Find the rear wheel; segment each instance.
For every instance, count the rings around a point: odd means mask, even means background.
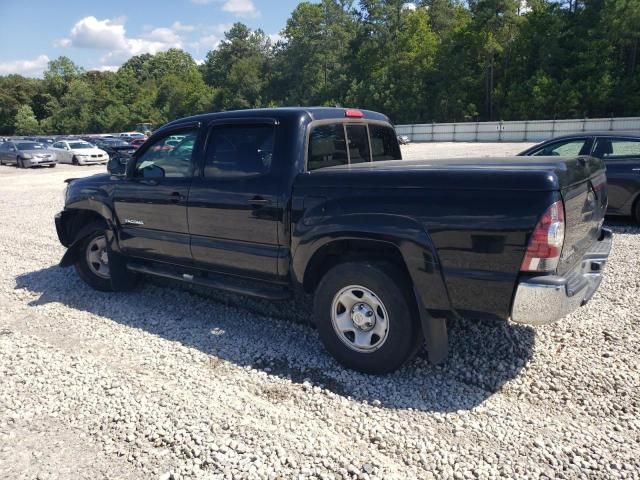
[[[422,342],[422,337],[415,313],[415,308],[410,284],[398,270],[391,265],[363,262],[338,264],[324,276],[317,288],[314,301],[314,312],[319,335],[326,349],[345,367],[370,374],[383,374],[397,369],[415,354]]]
[[[109,259],[107,251],[107,242],[106,235],[104,230],[98,230],[84,239],[79,251],[75,266],[77,272],[83,281],[96,290],[105,291],[112,291],[111,280],[111,276],[109,266]]]
[[[636,222],[640,224],[640,197],[636,200],[635,204],[634,213],[634,218]]]
[[[54,163],[54,164],[49,165],[49,168],[55,168],[57,164]]]

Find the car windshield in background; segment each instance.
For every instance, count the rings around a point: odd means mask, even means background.
[[[94,148],[92,147],[94,146],[87,142],[76,142],[72,143],[69,143],[70,148],[75,150],[76,149],[85,149]]]
[[[127,142],[122,140],[105,140],[104,143],[105,145],[110,146],[118,147],[121,146],[127,146],[131,145]]]
[[[23,151],[30,150],[35,150],[44,149],[46,148],[42,145],[38,143],[26,142],[21,142],[23,143],[18,143],[16,144],[18,149]]]

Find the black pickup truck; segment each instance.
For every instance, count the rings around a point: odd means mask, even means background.
[[[394,129],[383,114],[362,110],[329,108],[284,108],[205,114],[175,121],[159,129],[134,155],[123,175],[104,174],[68,181],[64,209],[54,219],[61,243],[68,248],[60,266],[75,266],[80,277],[96,290],[115,291],[131,289],[140,275],[154,275],[270,299],[284,299],[299,289],[314,295],[314,323],[327,350],[346,367],[370,373],[384,373],[399,368],[426,341],[430,361],[441,362],[448,352],[446,319],[456,315],[506,320],[535,325],[556,321],[588,301],[598,288],[611,247],[611,233],[602,227],[608,197],[603,161],[589,157],[533,157],[403,162]]]

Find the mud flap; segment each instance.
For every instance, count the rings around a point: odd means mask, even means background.
[[[416,291],[415,295],[418,306],[423,334],[425,338],[429,361],[433,364],[440,364],[444,362],[448,355],[448,335],[446,322],[446,318],[437,318],[430,315],[427,311]]]
[[[126,257],[117,251],[115,236],[111,230],[106,231],[107,241],[107,250],[111,280],[111,286],[113,291],[130,291],[136,284],[139,276],[134,272],[128,270],[127,265]],[[116,248],[112,248],[114,245]]]

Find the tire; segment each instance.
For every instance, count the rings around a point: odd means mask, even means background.
[[[329,353],[340,363],[347,368],[370,374],[384,374],[396,370],[416,354],[423,340],[411,286],[398,269],[390,265],[363,261],[338,264],[327,272],[316,289],[314,301],[314,316],[321,341]]]
[[[79,163],[76,157],[74,155],[72,158],[72,164],[76,166],[79,166]]]
[[[640,224],[640,196],[635,202],[634,210],[633,215],[634,219],[636,223]]]
[[[49,165],[49,168],[54,168],[58,165],[56,164],[53,164]]]
[[[113,291],[111,283],[111,279],[108,262],[105,231],[102,229],[96,231],[84,239],[79,247],[75,268],[81,279],[95,290],[104,291],[108,292]]]
[[[21,158],[19,157],[17,157],[16,162],[16,168],[24,168],[24,165]]]

